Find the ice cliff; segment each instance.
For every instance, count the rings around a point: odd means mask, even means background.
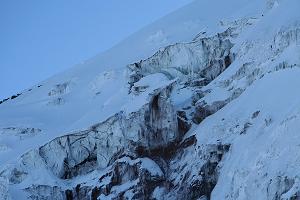
[[[293,200],[300,199],[300,134],[300,95],[298,91],[300,84],[300,2],[296,0],[232,0],[228,1],[198,0],[144,28],[111,49],[87,61],[0,102],[0,199],[44,199],[70,200],[75,199],[156,199],[243,200],[248,199],[275,200],[280,199]]]

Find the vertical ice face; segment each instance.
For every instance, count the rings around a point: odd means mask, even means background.
[[[208,82],[212,80],[231,64],[233,56],[230,52],[230,50],[233,45],[230,40],[235,31],[231,29],[227,29],[226,31],[211,37],[199,38],[195,38],[192,42],[186,43],[180,43],[168,46],[158,51],[151,57],[145,60],[129,65],[128,68],[130,72],[130,83],[131,85],[142,77],[155,73],[162,73],[171,79],[186,76],[193,80],[202,78],[207,80]]]

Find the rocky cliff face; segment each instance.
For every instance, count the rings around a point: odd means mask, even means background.
[[[220,21],[222,30],[211,35],[201,30],[191,41],[175,43],[162,48],[151,56],[127,65],[126,69],[103,72],[97,77],[92,79],[92,97],[99,102],[104,94],[103,111],[110,111],[111,115],[93,123],[87,128],[65,132],[20,154],[19,158],[0,167],[0,199],[10,199],[13,191],[19,191],[23,199],[56,199],[60,200],[83,199],[196,199],[204,200],[213,199],[299,199],[299,172],[300,163],[298,137],[300,96],[295,92],[299,85],[300,47],[300,31],[297,12],[290,8],[300,4],[296,0],[283,3],[276,1],[265,1],[266,9],[261,16],[249,16],[227,21]],[[61,106],[68,106],[70,96],[78,83],[74,78],[47,88],[45,105],[57,110]],[[1,129],[0,136],[15,137],[25,141],[32,140],[44,134],[42,129],[22,126],[12,126]],[[113,83],[119,90],[109,91],[104,88]],[[280,22],[272,24],[269,22],[276,16],[282,17]],[[9,145],[3,146],[0,139],[0,151],[9,151]],[[289,7],[294,16],[281,12]],[[253,35],[258,31],[265,31],[264,34]],[[84,116],[77,121],[85,121]],[[120,108],[118,102],[124,103]]]

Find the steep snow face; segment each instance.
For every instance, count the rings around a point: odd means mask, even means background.
[[[299,85],[298,79],[300,62],[299,45],[299,13],[295,11],[294,6],[299,7],[299,1],[281,1],[256,24],[240,34],[232,51],[236,56],[234,61],[227,70],[205,87],[201,88],[202,92],[196,105],[196,111],[201,117],[201,122],[198,128],[192,132],[188,133],[188,137],[196,134],[197,142],[194,149],[185,151],[184,156],[174,160],[176,172],[173,176],[178,178],[178,169],[182,177],[185,182],[196,183],[195,178],[200,184],[193,184],[187,191],[194,192],[193,187],[196,185],[197,197],[205,196],[212,199],[299,199],[298,173],[296,169],[298,165],[298,150],[296,124],[299,124],[298,118],[299,96],[296,92]],[[214,173],[218,174],[216,185],[210,197],[202,192],[208,190],[207,183],[211,183],[205,175],[201,176],[199,169],[205,162],[202,157],[212,144],[230,144],[230,150],[221,162],[213,162],[219,166],[213,170],[212,177]],[[198,162],[193,162],[196,167],[189,166],[190,159],[200,158]],[[276,17],[281,18],[278,22],[271,23],[270,20]],[[223,102],[222,110],[214,105],[219,102]],[[204,120],[205,116],[214,114]],[[261,36],[257,31],[263,32]],[[177,194],[180,190],[175,189]],[[292,13],[287,14],[287,10]]]
[[[213,197],[216,199],[227,197],[227,199],[271,199],[277,196],[284,199],[288,197],[290,198],[298,192],[298,173],[296,169],[299,167],[298,142],[296,131],[299,117],[299,107],[300,97],[293,91],[300,83],[299,78],[300,68],[287,69],[269,74],[256,82],[243,93],[240,97],[214,116],[215,121],[220,123],[211,123],[211,119],[200,125],[198,138],[202,138],[200,142],[205,142],[216,140],[224,141],[232,143],[232,148],[230,154],[224,162],[224,166],[221,169],[218,183],[213,193]],[[256,99],[257,96],[263,96],[268,95],[258,101]],[[208,126],[210,127],[205,132],[204,129]],[[223,128],[219,127],[223,124]],[[212,130],[214,126],[213,132],[208,130]]]
[[[0,199],[90,199],[267,199],[300,199],[298,141],[300,97],[297,92],[300,72],[300,15],[298,11],[300,5],[298,0],[241,0],[219,1],[198,0],[136,33],[110,50],[67,71],[0,102]]]

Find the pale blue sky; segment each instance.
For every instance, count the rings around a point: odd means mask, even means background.
[[[54,74],[64,70],[111,47],[127,36],[143,27],[144,26],[192,1],[193,0],[80,0],[0,0],[0,99],[10,96],[37,83],[49,77]]]

